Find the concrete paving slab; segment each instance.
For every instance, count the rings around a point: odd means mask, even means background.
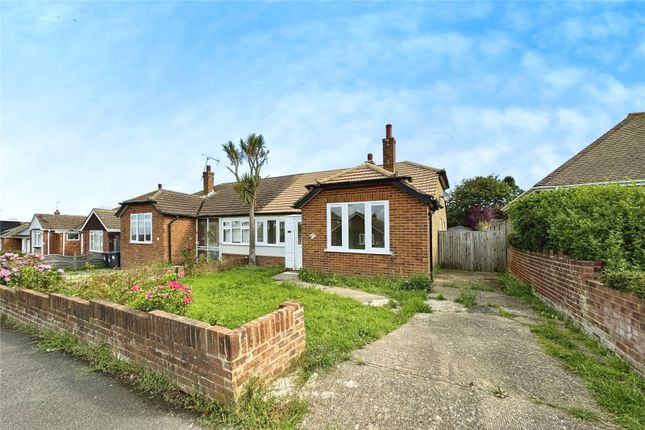
[[[387,297],[355,289],[328,286],[301,281],[298,276],[297,272],[285,272],[275,276],[273,279],[279,282],[289,282],[301,288],[314,288],[353,299],[365,305],[378,306],[383,306],[389,303],[390,299]]]
[[[49,353],[40,353],[29,337],[0,327],[0,414],[0,429],[83,429],[92,430],[105,429],[142,430],[200,429],[195,416],[170,410],[164,405],[146,399],[111,377],[96,373],[87,373],[83,364],[57,351]]]

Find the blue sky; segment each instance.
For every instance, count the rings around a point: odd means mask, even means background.
[[[645,8],[642,3],[336,3],[114,2],[1,2],[0,217],[28,220],[34,212],[53,212],[57,202],[62,213],[87,214],[92,207],[115,207],[119,201],[154,189],[157,183],[178,191],[196,191],[201,187],[202,153],[222,158],[221,144],[254,132],[264,134],[271,152],[266,174],[277,175],[358,165],[372,151],[379,162],[385,123],[392,122],[398,158],[446,168],[453,187],[466,177],[493,173],[513,176],[526,189],[625,117],[629,111],[645,111]],[[223,164],[214,167],[217,182],[231,181]]]

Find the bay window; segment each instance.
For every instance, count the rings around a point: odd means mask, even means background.
[[[140,213],[138,214],[131,214],[130,219],[130,242],[135,243],[152,243],[152,213]]]
[[[329,251],[363,252],[370,253],[389,253],[389,201],[372,201],[370,202],[333,203],[327,205],[327,247]]]
[[[103,252],[103,231],[99,230],[91,230],[89,233],[89,252]]]

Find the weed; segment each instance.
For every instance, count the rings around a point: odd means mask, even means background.
[[[443,301],[446,300],[445,296],[441,293],[437,295],[429,298],[431,298],[433,300]]]
[[[533,294],[530,286],[521,282],[506,273],[499,276],[507,293],[521,298],[533,308],[541,317],[541,322],[530,327],[543,349],[550,355],[558,358],[565,368],[583,379],[597,403],[607,411],[611,413],[618,424],[628,429],[633,430],[645,428],[645,380],[633,371],[625,361],[603,348],[596,340],[589,337]],[[593,419],[593,414],[583,408],[569,407],[568,412],[582,419]]]
[[[478,293],[476,290],[472,290],[468,288],[461,288],[459,295],[454,301],[463,305],[467,308],[470,308],[476,304],[478,299]]]
[[[501,388],[500,386],[495,386],[491,391],[491,392],[494,396],[502,399],[508,397],[508,393]]]
[[[535,403],[539,405],[545,405],[564,412],[572,416],[581,420],[591,422],[595,422],[600,421],[600,416],[597,412],[587,408],[579,406],[573,406],[563,405],[555,403],[538,400],[534,400]]]
[[[513,319],[518,316],[518,315],[512,312],[507,311],[503,309],[498,309],[498,316],[506,318]]]

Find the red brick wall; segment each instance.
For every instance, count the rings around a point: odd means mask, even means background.
[[[104,301],[89,301],[57,294],[44,294],[29,290],[16,290],[0,285],[0,314],[20,323],[33,326],[40,330],[66,331],[82,341],[94,344],[106,342],[116,357],[132,361],[166,375],[183,390],[189,393],[200,393],[219,401],[228,401],[242,394],[249,379],[256,376],[261,382],[268,382],[287,369],[305,350],[304,306],[295,302],[287,302],[280,305],[280,309],[233,330],[158,311],[147,313]]]
[[[176,217],[164,216],[157,211],[152,204],[129,205],[121,216],[121,264],[123,268],[129,268],[141,265],[160,263],[168,263],[168,226]],[[182,250],[188,240],[191,239],[194,247],[195,227],[195,219],[180,216],[172,225],[172,250],[173,264],[183,264]],[[130,215],[134,213],[152,213],[152,244],[146,244],[130,243]]]
[[[335,273],[349,275],[376,275],[407,276],[414,273],[429,273],[429,229],[428,206],[401,190],[391,185],[381,185],[377,186],[323,191],[302,208],[303,256],[303,268],[326,273]],[[330,252],[324,252],[327,245],[326,230],[326,203],[368,201],[389,200],[390,242],[391,255],[384,255]],[[310,233],[315,233],[316,238],[310,239]]]
[[[248,264],[248,255],[232,254],[222,254],[222,262],[228,267],[232,267],[240,265],[244,265]],[[257,266],[284,266],[285,262],[284,257],[266,256],[256,256]]]
[[[607,287],[597,279],[603,263],[596,261],[577,261],[566,256],[528,252],[509,247],[508,252],[509,269],[514,276],[532,285],[536,293],[556,308],[576,321],[588,332],[598,337],[604,345],[620,354],[638,370],[645,375],[645,301],[630,293],[620,291]]]

